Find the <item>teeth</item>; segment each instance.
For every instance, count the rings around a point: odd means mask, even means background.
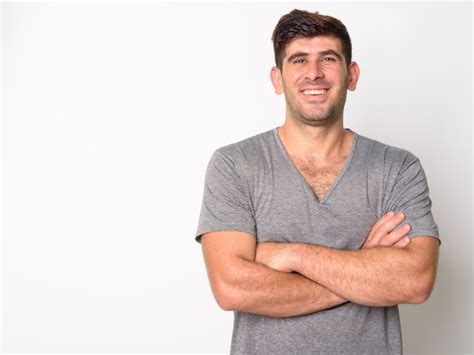
[[[324,89],[319,89],[321,90],[305,90],[302,92],[306,95],[321,95],[323,94],[328,90]]]

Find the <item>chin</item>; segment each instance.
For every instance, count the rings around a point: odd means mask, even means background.
[[[323,126],[333,122],[337,120],[336,116],[334,115],[317,116],[312,115],[308,115],[304,116],[301,116],[299,120],[306,124],[312,126]]]
[[[316,127],[325,126],[332,122],[328,119],[320,120],[308,120],[306,119],[302,122],[305,124],[309,126]]]

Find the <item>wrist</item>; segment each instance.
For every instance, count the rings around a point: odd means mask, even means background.
[[[306,275],[314,273],[314,271],[319,261],[321,253],[325,247],[315,244],[295,243],[292,248],[291,252],[291,256],[289,258],[291,265],[292,270],[301,274]]]
[[[304,260],[304,250],[306,246],[305,244],[301,243],[290,243],[288,248],[287,255],[289,266],[291,270],[295,272],[302,273],[302,264]]]

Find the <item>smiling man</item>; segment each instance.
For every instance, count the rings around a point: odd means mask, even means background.
[[[329,354],[402,353],[402,345],[398,303],[423,303],[429,296],[434,284],[438,258],[439,232],[432,216],[427,180],[418,158],[408,151],[383,144],[343,127],[343,113],[347,91],[356,89],[360,67],[351,59],[351,42],[345,26],[335,18],[305,11],[294,10],[280,19],[273,33],[276,66],[271,69],[271,79],[277,94],[284,94],[286,102],[286,117],[283,125],[237,143],[220,148],[213,154],[207,169],[203,201],[196,240],[201,242],[212,291],[219,305],[225,310],[233,310],[235,315],[231,353],[254,354],[324,353]]]

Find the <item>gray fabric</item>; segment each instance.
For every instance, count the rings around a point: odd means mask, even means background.
[[[202,234],[213,231],[242,231],[254,235],[257,241],[294,242],[311,243],[342,249],[360,249],[375,221],[388,211],[403,211],[407,217],[404,222],[411,225],[410,237],[429,235],[439,240],[438,229],[431,212],[431,204],[426,178],[419,160],[412,154],[404,150],[383,144],[355,133],[350,154],[341,172],[335,182],[322,200],[318,201],[312,189],[293,164],[279,138],[277,128],[217,150],[210,160],[206,175],[202,207],[196,239],[199,243]],[[235,311],[231,353],[254,354],[319,353],[323,354],[402,353],[402,345],[398,307],[367,307],[349,302],[335,308],[302,316],[282,318],[275,318]]]

